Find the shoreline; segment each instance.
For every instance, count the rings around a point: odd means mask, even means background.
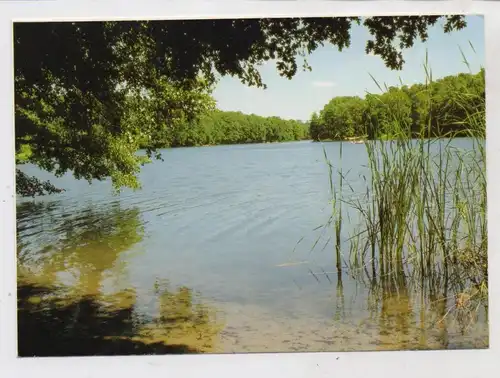
[[[186,148],[203,148],[207,147],[230,146],[257,145],[277,144],[298,143],[304,142],[317,143],[343,143],[360,144],[364,144],[369,141],[380,141],[385,142],[396,141],[399,139],[392,139],[328,139],[316,140],[312,139],[296,140],[285,141],[267,142],[251,142],[245,143],[209,144],[186,146],[169,146],[159,147],[155,150],[179,149]],[[443,136],[423,138],[425,140],[442,139],[461,139],[474,138],[466,135],[464,135],[449,137]],[[411,138],[411,140],[418,140],[423,139],[416,137],[415,138]],[[147,147],[142,147],[138,150],[146,150]]]

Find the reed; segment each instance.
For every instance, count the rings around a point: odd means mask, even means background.
[[[336,175],[324,148],[324,156],[328,164],[332,207],[332,215],[326,225],[334,225],[336,260],[339,271],[343,251],[349,251],[347,266],[353,275],[367,277],[372,281],[380,278],[395,281],[410,279],[414,282],[420,282],[422,289],[435,287],[437,283],[452,288],[456,298],[455,307],[461,309],[460,298],[466,295],[470,304],[472,298],[487,302],[488,284],[487,247],[485,118],[484,97],[463,90],[454,92],[449,100],[450,106],[462,109],[464,116],[460,119],[447,120],[449,125],[466,125],[467,135],[473,147],[461,148],[457,145],[457,134],[451,131],[443,137],[432,137],[431,124],[436,128],[431,90],[432,74],[426,59],[424,66],[426,74],[425,91],[428,117],[419,130],[411,130],[408,120],[399,116],[399,112],[390,108],[391,104],[385,104],[391,115],[389,126],[385,125],[384,130],[376,130],[375,138],[365,143],[368,160],[368,178],[364,177],[366,192],[361,196],[356,196],[345,173],[339,168]],[[342,225],[346,220],[346,213],[355,214],[356,223],[348,228],[353,230],[345,240],[341,240]],[[472,99],[481,105],[472,111],[468,105]],[[339,161],[337,165],[341,166],[343,148],[341,144]]]
[[[334,168],[332,164],[328,159],[326,149],[323,147],[324,158],[328,165],[329,180],[330,188],[332,212],[328,223],[333,223],[335,236],[336,267],[338,274],[341,274],[342,267],[341,254],[341,246],[342,248],[341,235],[343,218],[342,209],[342,203],[341,199],[342,197],[343,183],[344,179],[341,165],[342,159],[343,144],[340,142],[339,159],[340,165],[338,170],[339,176],[339,184],[337,188],[334,184],[333,169]]]

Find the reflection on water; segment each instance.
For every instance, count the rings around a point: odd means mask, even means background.
[[[137,209],[125,210],[120,209],[119,204],[115,203],[104,211],[93,208],[87,208],[75,214],[65,213],[58,219],[51,217],[51,203],[44,208],[43,204],[36,204],[24,203],[18,210],[18,218],[22,219],[23,214],[30,213],[30,221],[25,224],[21,223],[18,232],[22,231],[23,227],[30,227],[30,237],[38,236],[38,243],[44,243],[41,253],[28,249],[24,250],[21,243],[18,253],[20,262],[27,263],[32,261],[31,267],[36,267],[35,274],[38,270],[46,285],[51,286],[64,279],[74,281],[71,287],[79,294],[98,295],[101,291],[101,282],[107,277],[118,278],[123,275],[124,265],[117,263],[120,254],[128,250],[143,238],[143,230]],[[33,222],[38,225],[28,225]]]
[[[168,151],[167,167],[157,164],[146,167],[140,180],[146,185],[142,191],[111,197],[106,182],[90,186],[64,177],[65,194],[30,201],[19,201],[17,209],[18,245],[19,353],[23,356],[193,353],[200,352],[326,351],[471,348],[488,347],[487,311],[455,317],[463,298],[458,298],[445,280],[415,283],[400,275],[398,279],[371,275],[365,283],[335,268],[334,251],[327,248],[320,254],[311,254],[306,240],[299,245],[289,264],[290,254],[301,236],[307,237],[328,215],[323,209],[328,202],[327,177],[321,158],[321,146],[299,144],[273,147],[272,158],[266,155],[266,147],[260,147],[259,155],[266,163],[255,161],[253,146]],[[346,161],[354,161],[360,146],[351,146],[345,151]],[[197,169],[195,177],[185,172]]]
[[[19,357],[36,356],[69,356],[192,353],[212,351],[213,347],[213,340],[218,331],[210,319],[210,311],[200,306],[194,307],[190,301],[189,288],[174,293],[164,290],[160,296],[162,304],[160,315],[157,319],[142,319],[137,316],[135,304],[135,293],[131,291],[116,292],[112,297],[105,297],[86,295],[75,297],[63,290],[31,283],[23,278],[19,281],[18,292],[18,323]]]
[[[213,340],[219,329],[213,319],[212,310],[200,303],[196,303],[191,290],[185,287],[171,292],[166,282],[157,282],[152,291],[159,305],[157,317],[146,316],[136,309],[137,293],[134,288],[119,289],[122,280],[126,274],[126,264],[118,264],[119,256],[144,237],[138,210],[121,210],[116,204],[104,212],[93,209],[82,211],[78,217],[69,215],[60,222],[52,225],[60,238],[43,248],[43,253],[32,256],[30,252],[19,248],[18,285],[19,356],[101,355],[188,353],[209,351],[213,349]],[[25,203],[19,209],[19,215],[27,212],[38,217],[44,216],[49,206]],[[110,292],[104,283],[109,277],[114,284],[111,288],[118,289]],[[28,262],[36,259],[36,265]]]

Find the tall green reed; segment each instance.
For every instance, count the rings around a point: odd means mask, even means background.
[[[411,130],[411,125],[387,104],[379,104],[386,107],[391,118],[383,131],[385,140],[376,137],[365,142],[368,164],[369,177],[366,181],[366,191],[362,197],[345,196],[344,187],[350,188],[349,181],[340,167],[334,179],[333,166],[324,150],[324,155],[329,168],[332,214],[327,224],[334,226],[337,269],[341,269],[342,250],[349,249],[349,270],[368,277],[373,281],[381,277],[397,282],[408,278],[420,283],[423,290],[429,290],[442,285],[453,288],[457,298],[464,293],[473,293],[467,298],[487,299],[488,272],[487,267],[487,240],[485,151],[485,115],[484,96],[465,89],[452,91],[448,102],[449,106],[462,109],[464,116],[460,119],[446,120],[449,124],[465,126],[466,135],[472,143],[472,147],[462,148],[455,146],[457,132],[452,131],[433,137],[432,128],[441,128],[440,120],[433,118],[439,109],[435,109],[432,88],[432,74],[426,58],[424,65],[426,77],[423,93],[426,98],[427,117],[418,130]],[[356,214],[358,222],[344,244],[340,238],[345,212],[348,208]],[[472,111],[468,105],[473,101],[480,104]],[[342,159],[342,147],[341,143],[339,165]],[[457,300],[457,308],[463,305]]]
[[[333,169],[333,164],[329,161],[325,148],[323,147],[324,158],[328,165],[329,181],[330,187],[332,211],[330,219],[330,222],[333,222],[335,234],[336,267],[339,275],[342,269],[341,250],[342,243],[341,242],[341,235],[343,218],[342,209],[342,203],[341,199],[344,179],[341,165],[342,159],[343,145],[341,141],[340,145],[339,156],[339,162],[340,166],[338,170],[339,178],[339,184],[338,188],[334,186]]]

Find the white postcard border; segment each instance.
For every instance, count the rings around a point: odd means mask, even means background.
[[[273,1],[266,2],[218,1],[210,2],[145,0],[139,1],[73,1],[0,1],[0,150],[0,370],[5,377],[31,376],[64,377],[140,376],[185,377],[199,376],[234,377],[336,377],[398,377],[447,376],[460,378],[496,376],[495,366],[500,366],[500,272],[500,256],[495,247],[500,244],[500,202],[496,196],[500,191],[500,174],[496,173],[496,166],[500,167],[500,100],[500,2],[460,1],[362,1],[358,2],[342,1]],[[37,358],[18,359],[16,348],[15,227],[13,81],[12,21],[61,20],[142,19],[243,17],[328,16],[375,15],[437,14],[486,14],[487,150],[489,252],[490,318],[490,348],[486,350],[460,351],[311,353],[161,356],[133,357]]]

